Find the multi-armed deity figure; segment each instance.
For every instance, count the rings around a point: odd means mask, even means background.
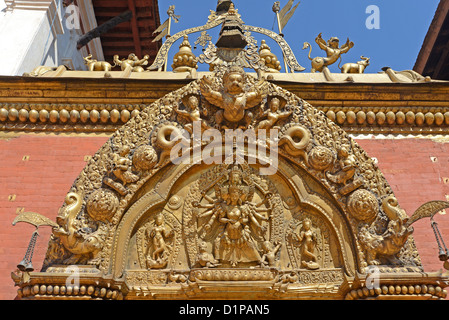
[[[272,210],[269,208],[263,208],[262,204],[268,201],[265,199],[260,203],[255,203],[251,202],[254,196],[254,192],[250,186],[246,185],[243,180],[243,172],[236,166],[230,169],[228,183],[223,186],[216,186],[216,194],[220,195],[215,199],[206,197],[210,204],[196,206],[209,209],[197,216],[204,226],[203,232],[201,236],[203,240],[213,242],[214,258],[223,264],[235,267],[240,263],[251,263],[256,265],[262,262],[262,256],[258,244],[265,242],[267,228],[263,224],[270,219],[261,212],[266,212]]]

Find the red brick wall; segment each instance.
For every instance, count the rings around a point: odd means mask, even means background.
[[[34,228],[27,224],[20,223],[13,227],[12,222],[17,215],[17,210],[32,211],[54,218],[73,182],[86,164],[85,157],[93,155],[106,141],[106,137],[57,136],[53,135],[22,135],[11,139],[0,138],[0,299],[14,299],[16,292],[10,274],[22,259],[24,255]],[[449,143],[445,144],[421,139],[377,140],[357,140],[371,157],[377,157],[380,167],[395,193],[401,206],[411,215],[421,204],[431,200],[446,200],[446,195],[449,195],[449,183],[445,183],[445,178],[449,178]],[[438,271],[442,265],[438,258],[438,251],[435,239],[428,218],[414,224],[416,244],[426,271]],[[44,258],[50,233],[50,227],[41,227],[33,261],[36,271],[40,269]],[[449,245],[449,215],[439,215],[436,219]],[[436,162],[431,161],[431,157],[436,157]]]
[[[37,212],[54,220],[71,186],[86,164],[83,157],[94,155],[99,148],[107,141],[107,137],[82,137],[60,136],[21,135],[15,138],[6,139],[0,138],[0,299],[15,299],[16,293],[10,274],[24,257],[31,235],[35,228],[28,224],[22,223],[12,226],[13,221],[17,215],[18,210]],[[41,227],[33,259],[33,265],[36,271],[40,271],[46,251],[51,229],[50,227]]]
[[[358,140],[359,145],[371,156],[378,159],[378,165],[393,190],[400,205],[406,211],[409,216],[421,205],[432,200],[449,200],[449,178],[449,143],[441,143],[426,139],[399,139],[393,140],[389,139],[381,140]],[[414,223],[414,237],[425,271],[437,271],[443,268],[438,258],[438,248],[434,234],[430,224],[430,219],[426,218]],[[436,221],[447,245],[449,245],[449,208],[447,214],[434,216]]]

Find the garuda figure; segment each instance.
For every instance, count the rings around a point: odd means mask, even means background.
[[[256,85],[249,91],[245,91],[245,80],[246,76],[244,70],[240,67],[232,67],[223,74],[223,90],[215,90],[212,85],[212,80],[206,77],[203,78],[200,83],[201,92],[208,102],[222,109],[216,113],[215,119],[217,124],[221,125],[224,121],[226,123],[223,127],[227,128],[230,127],[234,128],[237,126],[246,130],[253,118],[253,113],[247,110],[255,107],[261,103],[263,99],[262,88]]]

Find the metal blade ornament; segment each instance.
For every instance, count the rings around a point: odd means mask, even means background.
[[[34,271],[32,264],[32,259],[38,235],[38,228],[41,226],[50,226],[53,228],[57,228],[60,226],[48,218],[37,213],[33,212],[25,212],[16,217],[12,224],[14,226],[18,223],[22,222],[30,224],[36,227],[36,229],[33,233],[30,240],[26,253],[23,259],[17,266],[18,269],[23,272],[30,272]]]
[[[300,3],[299,1],[297,5],[282,18],[280,24],[281,22],[281,26],[282,30],[284,29],[287,24],[294,14],[296,10]]]
[[[285,6],[281,9],[280,5],[280,1],[276,1],[273,6],[272,9],[276,16],[278,24],[279,31],[279,35],[283,37],[284,37],[283,30],[295,12],[300,3],[300,2],[297,3],[295,7],[291,10],[290,10],[292,7],[295,0],[289,0],[289,1],[286,6]],[[284,65],[286,73],[288,73],[288,67],[286,62],[285,55],[284,56]]]
[[[289,0],[287,4],[280,10],[279,15],[282,17],[284,17],[288,11],[292,8],[294,1],[295,0]]]
[[[171,35],[170,36],[171,30],[171,23],[172,19],[177,23],[178,23],[181,16],[177,15],[174,14],[175,6],[171,5],[168,10],[167,12],[168,18],[160,27],[153,32],[153,34],[160,32],[160,34],[151,42],[156,42],[160,40],[164,37],[168,39]],[[164,71],[168,71],[167,70],[168,55],[165,60]]]
[[[276,14],[277,19],[278,23],[279,33],[281,36],[285,36],[283,34],[283,30],[289,21],[291,19],[300,3],[299,1],[292,10],[293,5],[295,0],[289,0],[289,1],[286,6],[284,6],[281,10],[280,6],[280,2],[279,1],[275,2],[272,9]]]
[[[430,201],[420,206],[411,216],[406,223],[406,226],[410,226],[414,223],[424,218],[430,217],[431,225],[438,245],[439,251],[439,257],[440,261],[444,261],[444,268],[449,270],[449,251],[445,244],[442,236],[439,230],[437,222],[434,220],[434,216],[439,212],[445,209],[449,208],[449,201]]]
[[[160,40],[164,37],[170,37],[171,27],[171,23],[172,19],[177,23],[178,23],[181,16],[177,15],[174,14],[175,6],[171,5],[167,11],[167,15],[169,16],[167,20],[153,32],[153,35],[159,33],[159,35],[151,42],[156,42]]]
[[[160,40],[167,35],[169,30],[168,29],[169,22],[170,18],[169,18],[157,29],[153,32],[153,35],[157,33],[159,33],[159,35],[151,42],[156,42]]]

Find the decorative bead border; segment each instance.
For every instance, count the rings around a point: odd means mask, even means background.
[[[119,300],[123,300],[123,294],[120,290],[90,285],[71,286],[61,285],[56,285],[34,284],[36,285],[26,286],[17,290],[18,296],[20,298],[34,297],[45,298],[72,297],[77,297],[81,298],[85,297],[93,299]]]
[[[389,285],[385,284],[373,289],[369,289],[366,287],[361,288],[352,290],[346,294],[345,300],[355,300],[369,298],[369,297],[401,295],[422,295],[420,296],[429,295],[441,299],[445,299],[447,296],[447,291],[439,286],[429,285]]]
[[[96,132],[100,131],[110,133],[115,131],[122,125],[126,123],[134,116],[147,107],[147,105],[141,104],[130,105],[108,104],[40,104],[17,103],[13,104],[0,104],[0,130],[23,131],[38,131]],[[351,133],[395,133],[410,134],[423,133],[436,134],[449,133],[449,108],[439,108],[431,107],[412,110],[408,107],[401,108],[397,107],[389,109],[385,108],[353,108],[346,110],[339,108],[315,107],[325,113],[328,118]]]

